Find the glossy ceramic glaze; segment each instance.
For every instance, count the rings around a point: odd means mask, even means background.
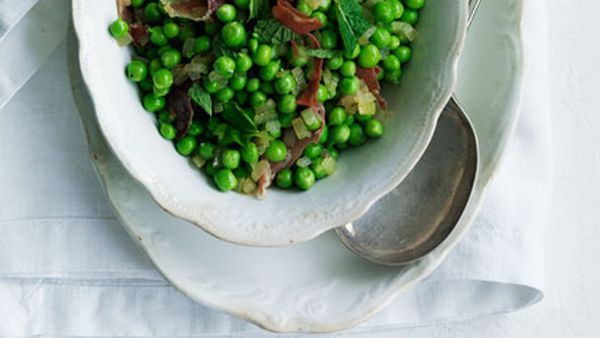
[[[444,1],[430,1],[422,12],[418,28],[419,36],[413,47],[413,59],[403,76],[402,85],[385,87],[383,93],[388,100],[390,113],[385,127],[390,131],[381,139],[345,153],[334,176],[320,182],[307,193],[289,192],[272,189],[264,200],[260,200],[239,194],[218,192],[210,182],[157,133],[154,117],[143,110],[134,85],[127,80],[122,71],[130,59],[129,49],[119,48],[106,29],[116,16],[115,1],[93,1],[73,0],[74,26],[80,42],[79,54],[84,82],[87,86],[99,121],[99,125],[111,148],[131,175],[145,186],[155,200],[169,213],[196,224],[211,234],[228,241],[248,245],[268,246],[287,245],[311,239],[327,230],[352,221],[364,214],[374,202],[396,186],[410,171],[422,154],[431,138],[440,112],[450,96],[456,80],[456,67],[465,36],[467,13],[466,0]]]
[[[93,108],[74,66],[72,70],[74,92],[87,133],[91,156],[110,200],[127,230],[163,274],[173,285],[193,299],[215,308],[251,321],[269,330],[291,332],[321,332],[341,330],[361,323],[391,302],[403,290],[424,278],[440,263],[468,229],[483,195],[489,177],[496,169],[517,117],[516,107],[519,101],[521,78],[520,0],[491,0],[484,1],[473,25],[465,47],[466,60],[486,59],[488,67],[471,70],[468,63],[461,64],[458,97],[476,126],[481,142],[482,166],[490,169],[478,178],[472,199],[455,230],[448,239],[423,259],[399,268],[380,267],[360,258],[349,251],[329,232],[309,242],[287,248],[250,248],[225,243],[162,211],[143,187],[131,177],[109,149],[96,124]],[[76,53],[72,47],[72,65],[76,64]]]

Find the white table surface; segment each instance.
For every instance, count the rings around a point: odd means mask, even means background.
[[[462,338],[531,337],[600,337],[600,232],[600,40],[598,36],[600,32],[600,1],[594,0],[567,1],[559,0],[548,0],[550,46],[550,95],[552,102],[552,120],[556,161],[554,172],[555,187],[547,236],[547,250],[545,299],[541,303],[517,313],[466,322],[410,329],[382,334],[377,337],[458,337]]]

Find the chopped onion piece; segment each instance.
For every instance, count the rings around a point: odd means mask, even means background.
[[[213,106],[213,110],[215,113],[219,113],[224,111],[224,105],[221,103],[214,103]]]
[[[195,47],[196,39],[192,37],[189,37],[185,39],[182,49],[182,53],[185,57],[190,58],[195,54]]]
[[[323,81],[327,91],[329,97],[334,97],[336,94],[337,88],[339,81],[339,77],[333,74],[330,70],[326,68],[323,73]]]
[[[196,156],[192,157],[192,163],[198,167],[198,168],[202,168],[206,163],[206,159],[198,155],[194,155]]]
[[[260,155],[263,155],[270,144],[270,137],[267,131],[261,131],[257,133],[255,140],[256,146],[257,144],[258,151]]]
[[[256,124],[262,124],[270,121],[277,120],[278,116],[277,117],[276,104],[273,99],[269,99],[267,102],[260,107],[255,110],[255,116],[254,120]]]
[[[405,22],[400,21],[396,21],[391,24],[391,28],[394,33],[405,37],[408,41],[412,42],[416,39],[417,35],[417,31],[409,24]]]
[[[306,88],[307,86],[306,78],[304,72],[301,68],[297,67],[291,70],[291,72],[296,82],[296,86],[293,91],[293,95],[296,96]]]
[[[377,29],[377,27],[376,26],[372,26],[367,30],[361,36],[358,40],[359,45],[363,46],[369,43],[369,40],[370,38],[374,33]]]
[[[321,163],[324,169],[328,176],[333,174],[335,172],[336,166],[336,161],[333,157],[329,156],[328,156],[324,158]]]
[[[209,81],[213,81],[217,82],[218,86],[219,90],[220,89],[224,88],[227,84],[228,83],[228,79],[217,71],[211,71],[208,76]]]
[[[296,161],[296,164],[297,166],[302,168],[310,166],[312,163],[311,159],[307,157],[304,156],[300,158]]]
[[[205,75],[208,71],[208,69],[207,65],[200,63],[191,63],[184,66],[184,71],[189,77],[192,81],[195,81],[201,78],[204,73]]]
[[[251,178],[245,178],[240,181],[240,189],[242,193],[250,195],[255,193],[254,192],[256,191],[257,185]]]
[[[361,81],[358,93],[357,94],[357,99],[358,113],[361,115],[374,115],[376,112],[376,98],[370,91],[368,87],[364,81]]]
[[[175,85],[180,85],[184,83],[188,79],[188,75],[184,69],[184,66],[180,65],[178,65],[174,67],[172,72],[174,80]]]
[[[320,125],[321,121],[318,115],[314,112],[313,108],[307,108],[300,113],[302,119],[306,125],[313,125],[319,123]]]
[[[311,135],[310,131],[307,128],[302,118],[301,119],[300,117],[293,120],[292,121],[292,126],[296,135],[298,139],[302,139],[310,137]]]
[[[133,39],[131,35],[130,34],[126,34],[126,35],[116,40],[119,46],[122,47],[126,46],[133,42]]]
[[[269,161],[265,160],[260,161],[254,165],[251,175],[252,180],[256,182],[263,176],[265,175],[270,177],[270,171],[271,173]]]
[[[323,1],[324,0],[305,0],[305,2],[312,10],[316,10],[318,7],[322,5]]]
[[[281,124],[279,120],[274,120],[266,122],[265,126],[265,130],[269,133],[272,134],[276,134],[280,132],[281,128]]]

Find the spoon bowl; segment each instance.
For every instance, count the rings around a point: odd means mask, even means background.
[[[466,206],[473,189],[478,167],[478,156],[477,141],[472,125],[453,97],[443,111],[433,138],[421,159],[413,170],[401,184],[374,205],[365,216],[336,230],[339,237],[345,245],[357,254],[374,262],[386,265],[402,265],[423,257],[447,238],[458,222]]]

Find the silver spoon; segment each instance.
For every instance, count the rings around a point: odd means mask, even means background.
[[[376,263],[387,265],[402,265],[422,257],[430,252],[446,239],[460,219],[472,192],[478,168],[478,148],[474,129],[456,99],[452,97],[442,112],[433,137],[423,156],[405,180],[391,192],[375,204],[365,216],[336,230],[337,235],[346,246],[357,254]],[[481,0],[470,0],[469,5],[469,25]]]

